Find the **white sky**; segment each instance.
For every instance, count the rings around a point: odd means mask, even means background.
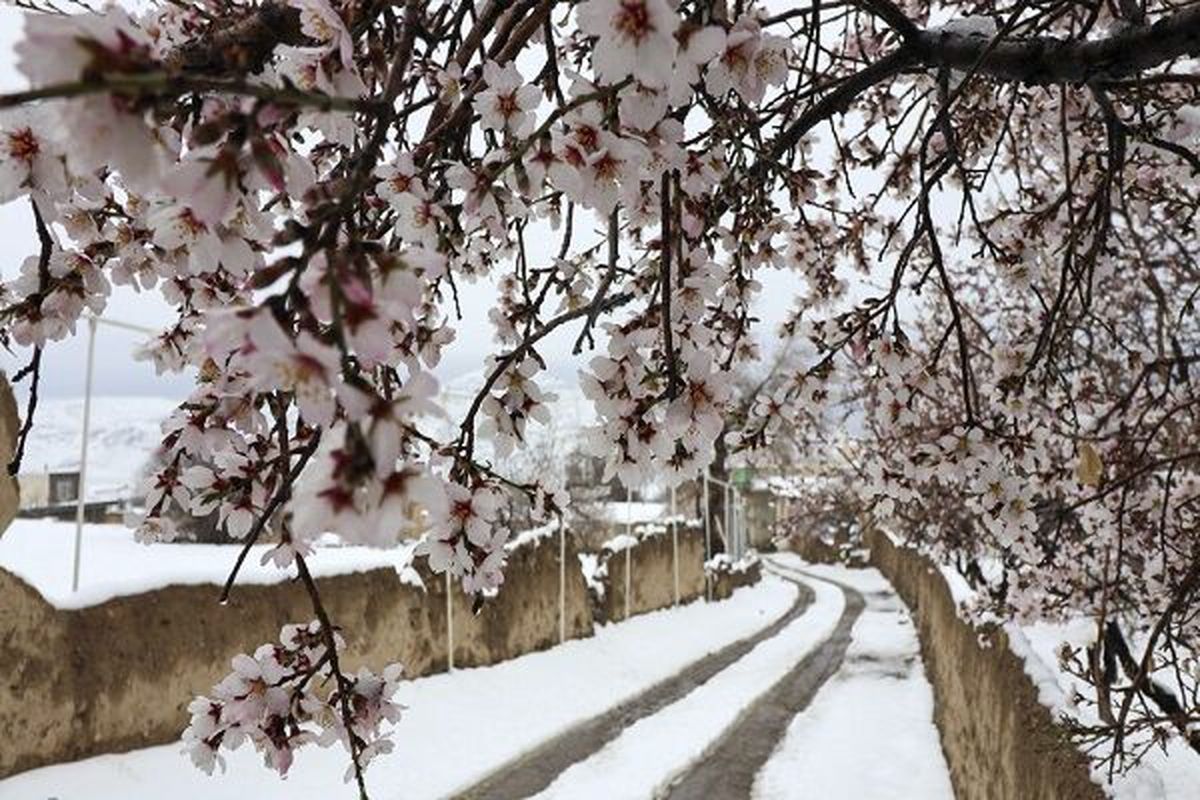
[[[191,380],[185,376],[156,376],[153,365],[131,358],[138,334],[101,326],[97,336],[94,392],[103,395],[157,395],[182,398],[190,390]],[[465,320],[457,324],[458,339],[448,350],[436,373],[444,381],[481,368],[484,357],[492,350],[492,331],[486,315],[496,299],[493,288],[485,283],[467,285],[459,284]],[[42,394],[48,397],[68,397],[83,394],[86,359],[86,325],[81,324],[74,338],[48,345],[43,358]],[[0,273],[6,281],[15,277],[23,260],[38,249],[28,204],[17,202],[0,207]],[[755,313],[765,322],[755,333],[768,351],[777,340],[775,327],[789,312],[800,277],[766,270],[759,277],[765,286]],[[172,319],[171,309],[155,291],[138,293],[124,287],[115,287],[104,316],[153,328],[165,325]],[[24,79],[16,72],[13,46],[20,36],[21,12],[6,6],[0,9],[0,92],[25,88]],[[546,339],[540,351],[555,377],[574,384],[577,367],[586,363],[589,353],[574,358],[570,352],[580,328],[577,323]],[[557,247],[558,236],[527,236],[532,263],[544,264]],[[0,351],[0,367],[11,375],[24,364],[30,353],[19,349],[13,354]],[[583,212],[576,221],[596,225],[592,212]]]

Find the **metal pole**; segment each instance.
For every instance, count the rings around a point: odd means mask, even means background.
[[[735,489],[731,488],[731,505],[732,527],[734,534],[734,543],[735,541],[734,554],[735,560],[740,559],[743,551],[743,538],[742,521],[740,511],[740,493]]]
[[[729,490],[729,509],[731,536],[733,544],[731,556],[735,560],[740,557],[740,531],[738,527],[739,520],[737,514],[737,492],[732,486]]]
[[[736,544],[734,537],[732,509],[733,496],[732,487],[726,484],[725,488],[724,516],[724,527],[725,531],[726,545],[731,552],[729,554],[731,558],[735,555],[734,551]]]
[[[726,482],[725,489],[725,493],[720,496],[725,499],[724,509],[721,509],[721,521],[725,526],[725,530],[721,532],[725,534],[725,546],[729,552],[730,558],[733,558],[733,530],[732,519],[730,516],[730,500],[731,496],[730,487]]]
[[[90,431],[90,412],[94,367],[94,349],[97,324],[95,317],[88,317],[88,342],[82,434],[76,518],[72,588],[73,593],[78,590],[80,577],[81,559],[82,529],[85,511],[88,443]]]
[[[706,469],[703,476],[703,497],[702,501],[705,539],[705,565],[712,557],[711,534],[711,525],[709,503],[709,476]],[[708,572],[707,566],[705,566],[706,599],[710,601],[712,596],[711,587],[711,579]]]
[[[740,540],[742,543],[742,555],[745,555],[750,547],[750,530],[746,525],[746,501],[745,497],[742,493],[738,492],[738,528]]]
[[[746,539],[745,519],[744,515],[743,500],[741,493],[735,490],[735,504],[736,526],[738,534],[738,555],[739,559],[744,556],[747,544]]]
[[[680,601],[678,550],[678,528],[676,518],[677,509],[676,494],[676,488],[672,487],[670,491],[670,502],[671,526],[673,554],[673,578],[674,604],[678,605]]]
[[[632,519],[631,496],[631,490],[626,486],[625,517],[625,532],[627,536],[632,536]]]
[[[72,578],[72,592],[78,591],[81,567],[82,528],[85,514],[87,479],[87,461],[90,433],[90,414],[94,369],[94,351],[97,326],[102,323],[127,330],[155,335],[154,329],[114,320],[101,318],[89,313],[86,317],[88,328],[88,341],[83,424],[80,451],[80,461]]]
[[[734,550],[735,560],[741,557],[743,549],[743,538],[742,521],[740,511],[740,496],[737,490],[731,488],[731,505],[732,527],[734,531],[734,536],[735,546]]]
[[[726,511],[727,527],[729,532],[728,537],[730,549],[730,558],[736,561],[738,544],[737,536],[735,504],[736,503],[735,492],[731,486],[726,488]]]
[[[565,525],[560,520],[559,525],[559,631],[560,643],[565,642],[566,634],[566,613],[565,609],[566,573],[565,563],[566,557]]]
[[[455,669],[454,658],[453,613],[452,602],[452,580],[450,572],[448,568],[446,572],[446,597],[447,631],[448,671],[452,671]]]

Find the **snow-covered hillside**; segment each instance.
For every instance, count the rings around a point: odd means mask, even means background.
[[[556,395],[556,399],[549,404],[551,421],[547,426],[534,421],[528,424],[526,434],[531,451],[541,451],[554,463],[561,465],[562,459],[571,452],[581,448],[586,427],[594,424],[596,418],[592,404],[583,394],[579,387],[541,372],[534,379],[543,393]],[[476,370],[442,382],[440,401],[449,414],[446,419],[431,422],[430,429],[445,439],[453,438],[460,423],[485,380],[484,371]],[[479,443],[478,454],[486,459],[491,457],[490,443],[484,440]],[[524,461],[544,460],[533,455],[518,454],[513,457]]]
[[[160,425],[178,404],[177,400],[162,397],[96,396],[92,400],[88,488],[89,500],[123,496],[137,486],[144,469],[161,439]],[[22,466],[22,473],[77,470],[79,465],[83,410],[83,398],[44,398],[39,403]],[[594,420],[591,404],[577,387],[552,378],[542,378],[539,383],[545,391],[554,393],[558,398],[552,405],[552,422],[549,427],[532,422],[527,433],[534,448],[548,448],[558,459],[577,448],[581,440],[583,428]],[[483,373],[477,371],[454,378],[443,385],[441,398],[449,413],[449,418],[430,422],[430,430],[443,437],[453,436],[483,380]],[[486,445],[481,450],[481,455],[489,457]]]
[[[88,497],[92,499],[120,496],[137,485],[144,468],[161,439],[160,425],[177,404],[176,400],[158,397],[114,396],[97,396],[92,399],[89,451]],[[22,473],[77,470],[79,466],[84,398],[46,398],[39,402],[22,465]]]

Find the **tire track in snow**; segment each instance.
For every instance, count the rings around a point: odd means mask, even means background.
[[[865,607],[865,599],[861,593],[848,585],[764,560],[775,574],[788,579],[793,575],[802,575],[808,579],[825,581],[839,587],[845,598],[844,609],[831,635],[807,655],[790,671],[757,698],[690,768],[674,780],[659,796],[671,800],[711,800],[715,798],[749,798],[758,773],[774,751],[794,717],[805,709],[822,686],[840,668],[851,640],[852,628]]]
[[[760,631],[736,641],[690,664],[682,670],[604,713],[583,721],[497,770],[478,783],[454,796],[468,800],[515,800],[532,796],[544,790],[567,768],[592,756],[634,723],[674,703],[742,657],[760,643],[773,637],[806,611],[815,596],[809,587],[788,575],[775,574],[796,585],[799,592],[793,606],[778,619]]]

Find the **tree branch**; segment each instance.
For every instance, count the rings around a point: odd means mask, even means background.
[[[1002,40],[987,52],[991,40],[988,36],[968,35],[936,30],[922,32],[914,43],[921,66],[968,70],[978,61],[978,73],[997,80],[1034,85],[1063,83],[1078,84],[1122,78],[1160,65],[1177,58],[1200,54],[1200,6],[1193,6],[1160,19],[1150,26],[1131,28],[1108,37],[1084,41],[1048,37]]]

